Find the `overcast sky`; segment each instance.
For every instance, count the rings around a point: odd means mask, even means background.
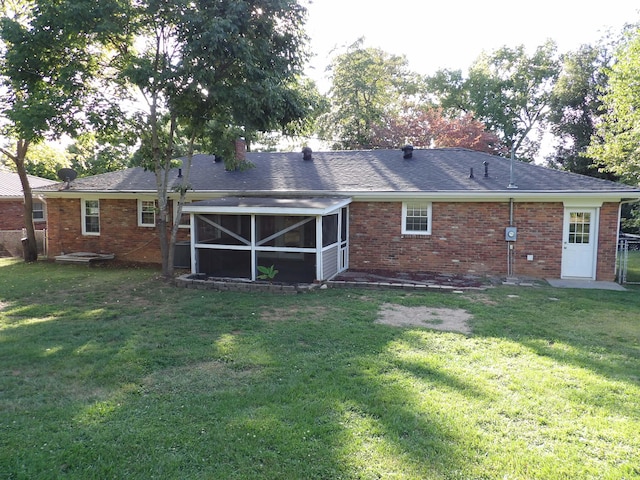
[[[556,41],[561,52],[573,50],[585,43],[595,43],[609,27],[618,32],[625,23],[640,22],[640,3],[636,0],[607,0],[599,3],[592,0],[537,0],[533,2],[519,2],[511,0],[393,0],[389,1],[371,0],[302,0],[308,9],[307,32],[311,38],[311,46],[315,55],[308,75],[316,80],[323,91],[327,88],[325,70],[332,56],[342,51],[360,37],[365,37],[365,46],[380,48],[386,52],[406,55],[411,70],[423,74],[430,74],[441,68],[465,70],[483,50],[489,52],[504,46],[525,45],[532,51],[550,37]]]

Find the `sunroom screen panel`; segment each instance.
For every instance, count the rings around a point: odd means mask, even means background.
[[[203,215],[196,215],[196,243],[205,244],[232,245],[236,246],[241,245],[248,246],[251,242],[251,217],[248,215],[230,215],[207,214]]]
[[[259,247],[315,248],[316,238],[316,234],[315,217],[309,216],[285,216],[261,215],[256,217],[256,236],[257,240],[256,245]]]

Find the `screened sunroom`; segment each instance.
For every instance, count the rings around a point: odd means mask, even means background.
[[[183,211],[190,215],[191,235],[191,273],[205,274],[211,277],[240,278],[255,281],[266,269],[277,274],[268,279],[279,282],[306,283],[329,279],[348,268],[348,206],[352,199],[334,197],[300,198],[227,197],[191,203],[184,206]]]

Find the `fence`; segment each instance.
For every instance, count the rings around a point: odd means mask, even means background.
[[[621,236],[618,245],[617,268],[617,282],[623,284],[640,284],[640,236],[626,234]]]
[[[0,253],[8,254],[14,257],[23,257],[23,249],[21,239],[27,236],[25,230],[4,230],[0,232]],[[36,230],[36,238],[38,246],[38,253],[46,255],[46,230]]]

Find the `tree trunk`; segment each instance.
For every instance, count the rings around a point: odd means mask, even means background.
[[[162,263],[162,276],[167,282],[172,276],[172,269],[169,263],[169,252],[170,250],[169,239],[167,235],[167,208],[159,209],[157,221],[157,230],[159,238],[160,248]]]
[[[26,234],[27,243],[23,246],[24,250],[24,260],[27,262],[37,261],[38,255],[37,243],[33,221],[33,201],[31,188],[25,166],[26,155],[30,144],[29,140],[18,140],[16,146],[16,153],[14,154],[3,149],[2,152],[14,162],[22,186],[24,203],[24,223]]]
[[[175,245],[177,240],[177,236],[180,226],[180,221],[182,214],[182,208],[185,202],[186,193],[189,188],[189,182],[194,148],[195,136],[195,132],[190,138],[188,147],[186,163],[183,161],[183,175],[181,183],[178,189],[180,194],[177,207],[174,215],[170,234],[169,247],[169,258],[168,273],[169,271],[172,277],[175,269],[174,267]]]

